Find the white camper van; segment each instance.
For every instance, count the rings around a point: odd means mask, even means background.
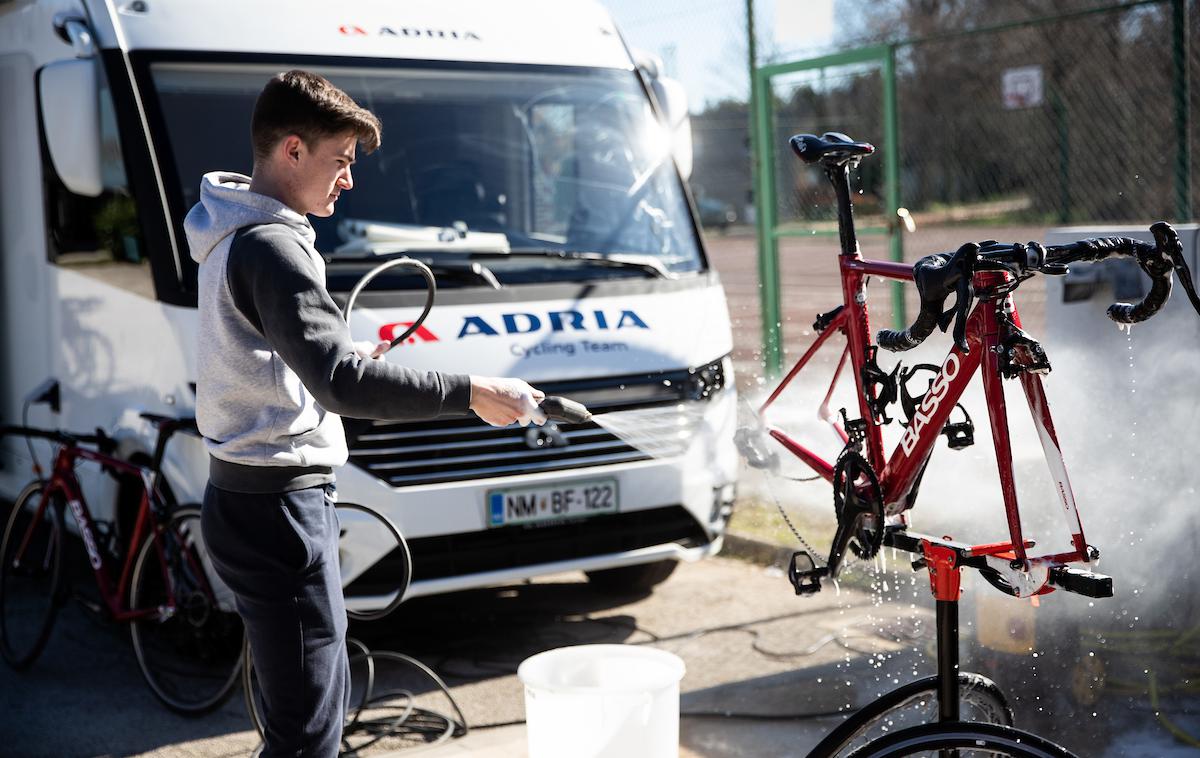
[[[492,429],[473,417],[420,423],[346,422],[351,462],[337,473],[340,499],[377,508],[403,528],[414,559],[413,595],[440,593],[579,568],[598,581],[649,587],[676,564],[717,552],[734,496],[736,465],[730,323],[721,283],[707,261],[685,181],[691,159],[686,110],[678,86],[635,62],[606,12],[592,2],[452,0],[255,3],[238,0],[0,0],[0,338],[0,422],[78,430],[105,429],[130,457],[151,449],[153,431],[138,414],[191,415],[195,382],[196,272],[181,228],[185,213],[197,200],[202,173],[219,168],[250,173],[249,121],[255,97],[271,74],[295,67],[322,73],[383,119],[383,147],[355,164],[355,184],[330,219],[313,219],[334,298],[342,298],[379,257],[403,252],[428,264],[438,277],[438,302],[421,330],[387,357],[419,369],[522,377],[550,394],[578,399],[594,412],[658,408],[647,434],[661,436],[654,458],[594,424]],[[382,275],[360,298],[350,326],[358,340],[386,339],[418,316],[425,294],[419,277]],[[373,548],[371,538],[352,529],[343,537],[343,568],[351,603],[368,606],[392,590],[397,556]],[[176,436],[164,472],[180,502],[201,500],[208,457],[200,440]],[[24,440],[0,441],[0,495],[11,498],[32,475]],[[82,472],[95,516],[122,527],[126,504],[101,472]],[[529,506],[587,490],[605,503],[583,518]],[[46,380],[58,383],[57,403],[45,401]]]

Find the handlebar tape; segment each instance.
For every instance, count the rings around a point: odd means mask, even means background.
[[[1182,247],[1176,232],[1167,223],[1159,222],[1150,228],[1155,238],[1155,245],[1128,238],[1112,237],[1083,240],[1073,244],[1050,256],[1050,262],[1063,263],[1082,261],[1094,262],[1117,256],[1134,257],[1140,267],[1152,280],[1151,288],[1143,300],[1136,304],[1116,303],[1108,307],[1107,314],[1111,320],[1123,324],[1132,324],[1147,320],[1156,314],[1169,299],[1172,289],[1172,272],[1176,264],[1182,262]]]
[[[1153,278],[1151,289],[1142,301],[1136,304],[1115,303],[1107,308],[1107,315],[1113,321],[1122,324],[1131,324],[1144,321],[1155,315],[1167,301],[1172,291],[1172,279],[1169,273],[1164,276]]]

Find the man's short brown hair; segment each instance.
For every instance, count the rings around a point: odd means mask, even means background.
[[[265,159],[277,144],[288,135],[295,134],[310,144],[323,138],[353,132],[366,153],[371,153],[380,145],[382,124],[374,114],[358,105],[352,98],[323,77],[303,70],[292,70],[274,76],[267,83],[257,99],[251,125],[254,160]]]

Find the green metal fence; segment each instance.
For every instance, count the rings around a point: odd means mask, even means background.
[[[1080,9],[1050,17],[933,31],[925,36],[864,47],[815,59],[755,68],[753,107],[764,364],[767,374],[778,374],[782,363],[779,270],[779,241],[798,236],[819,237],[833,232],[833,213],[825,180],[816,170],[802,167],[784,148],[790,133],[835,130],[877,144],[878,155],[864,162],[857,178],[860,231],[886,235],[891,256],[901,260],[903,252],[896,212],[902,207],[940,223],[997,222],[1036,225],[1148,222],[1161,218],[1182,222],[1197,217],[1196,172],[1190,158],[1198,152],[1194,92],[1189,84],[1200,71],[1200,46],[1192,42],[1200,28],[1200,15],[1187,0],[1146,0]],[[895,289],[891,316],[904,321],[904,302]]]

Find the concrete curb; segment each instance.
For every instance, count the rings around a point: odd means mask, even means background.
[[[734,558],[759,565],[786,569],[795,550],[791,548],[727,532],[724,536],[724,544],[721,554],[726,557]]]

